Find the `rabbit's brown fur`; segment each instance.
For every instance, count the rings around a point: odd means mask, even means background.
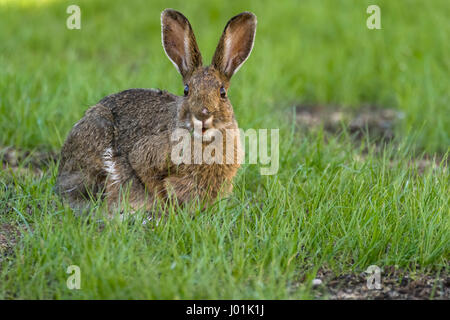
[[[219,194],[231,192],[233,179],[239,167],[238,158],[241,152],[239,144],[235,144],[231,163],[174,164],[171,159],[171,152],[175,142],[171,141],[171,134],[177,129],[193,130],[194,122],[201,123],[205,130],[211,127],[223,133],[223,152],[225,156],[227,135],[239,141],[239,132],[226,129],[238,129],[230,101],[222,93],[229,88],[229,80],[250,54],[253,44],[256,27],[256,17],[251,13],[245,12],[232,18],[227,24],[217,47],[211,66],[204,67],[194,34],[188,21],[181,13],[167,8],[161,15],[163,46],[169,58],[179,71],[188,90],[188,94],[180,97],[164,91],[152,89],[132,89],[108,96],[87,111],[85,115],[72,129],[63,145],[56,189],[74,206],[82,205],[89,196],[105,195],[112,206],[118,203],[121,188],[129,188],[129,202],[133,208],[150,208],[155,198],[167,199],[172,197],[181,203],[197,198],[207,203],[213,201]],[[203,148],[208,144],[202,141]]]

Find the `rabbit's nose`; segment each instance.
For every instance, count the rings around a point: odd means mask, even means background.
[[[195,112],[194,110],[195,117],[199,120],[204,121],[211,117],[210,111],[206,107],[202,107],[199,111],[198,108]]]

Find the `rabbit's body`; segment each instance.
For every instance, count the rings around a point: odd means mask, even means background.
[[[181,203],[197,198],[207,203],[215,199],[221,193],[231,192],[233,179],[239,167],[240,148],[238,126],[230,103],[223,93],[232,74],[245,60],[251,50],[251,45],[241,49],[246,52],[245,57],[239,56],[226,60],[226,32],[233,27],[240,27],[242,22],[256,27],[256,20],[252,14],[245,13],[235,17],[228,23],[216,52],[213,65],[208,67],[201,66],[201,58],[189,23],[185,17],[173,10],[165,10],[162,15],[163,35],[163,43],[167,54],[183,76],[185,84],[185,96],[177,96],[165,91],[153,89],[130,89],[104,98],[88,110],[83,118],[74,125],[65,142],[61,152],[61,159],[57,182],[57,190],[66,197],[72,206],[81,206],[90,196],[105,195],[111,205],[118,204],[121,189],[128,188],[128,201],[133,208],[150,208],[155,198],[167,199],[173,197]],[[227,148],[228,138],[236,142],[232,149],[231,160],[218,163],[195,163],[193,150],[191,163],[175,163],[171,157],[174,146],[178,142],[172,139],[172,134],[180,128],[195,135],[188,136],[192,146],[199,142],[203,151],[209,143],[204,138],[210,128],[220,132],[223,138],[220,148],[215,151],[223,152],[225,158],[230,159]],[[251,29],[247,36],[253,45],[254,29]],[[241,23],[228,28],[233,19]],[[182,35],[182,43],[177,43],[177,35]],[[194,130],[199,123],[201,129],[200,133]],[[183,49],[191,52],[180,53]]]
[[[73,128],[63,146],[57,185],[60,192],[64,194],[75,204],[82,203],[87,196],[106,191],[110,203],[116,202],[121,186],[130,182],[130,204],[134,207],[145,207],[151,205],[154,196],[166,197],[171,187],[181,202],[210,193],[213,199],[222,187],[231,190],[231,181],[239,166],[238,164],[210,164],[174,165],[169,159],[172,146],[170,135],[177,127],[177,115],[181,108],[180,97],[161,90],[147,89],[130,89],[104,98],[96,105],[90,108],[85,115]],[[93,142],[85,145],[86,141]]]
[[[85,115],[71,130],[62,149],[60,167],[57,182],[58,191],[67,197],[72,205],[82,204],[90,196],[106,191],[110,202],[114,202],[117,196],[118,188],[126,182],[132,182],[130,196],[134,202],[142,202],[145,195],[143,184],[134,171],[128,160],[128,156],[142,136],[150,136],[168,131],[176,114],[176,96],[159,90],[132,89],[108,96],[87,111]]]

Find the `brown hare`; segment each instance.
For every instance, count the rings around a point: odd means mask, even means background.
[[[229,141],[239,140],[239,133],[232,106],[227,97],[230,79],[251,54],[255,36],[257,20],[253,13],[244,12],[230,19],[223,32],[210,66],[204,67],[192,28],[187,18],[178,11],[167,9],[161,13],[162,41],[164,50],[181,75],[184,83],[184,96],[177,96],[168,92],[154,89],[131,89],[107,96],[87,110],[83,118],[74,125],[62,148],[56,189],[74,208],[83,205],[89,197],[101,195],[106,197],[109,205],[116,206],[120,200],[120,190],[127,188],[129,205],[134,209],[144,208],[149,209],[157,198],[164,199],[174,198],[181,204],[194,199],[199,199],[205,204],[211,203],[217,196],[229,193],[232,189],[232,181],[239,167],[240,144],[236,143],[232,148],[232,161],[223,161],[219,163],[174,163],[171,158],[172,150],[176,142],[170,137],[176,129],[183,129],[191,133],[188,140],[200,142],[202,150],[207,147],[211,137],[205,137],[211,128],[223,134],[221,148],[214,152],[225,150]]]

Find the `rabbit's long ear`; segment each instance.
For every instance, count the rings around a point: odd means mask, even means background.
[[[239,69],[249,56],[252,50],[256,31],[257,19],[253,13],[249,12],[243,12],[229,20],[224,30],[212,60],[212,65],[229,79],[230,79],[233,74],[239,70]]]
[[[177,11],[172,9],[165,9],[161,15],[162,42],[166,54],[171,61],[183,77],[185,79],[191,75],[191,74],[197,67],[202,66],[202,58],[191,26],[188,20],[184,15]]]

